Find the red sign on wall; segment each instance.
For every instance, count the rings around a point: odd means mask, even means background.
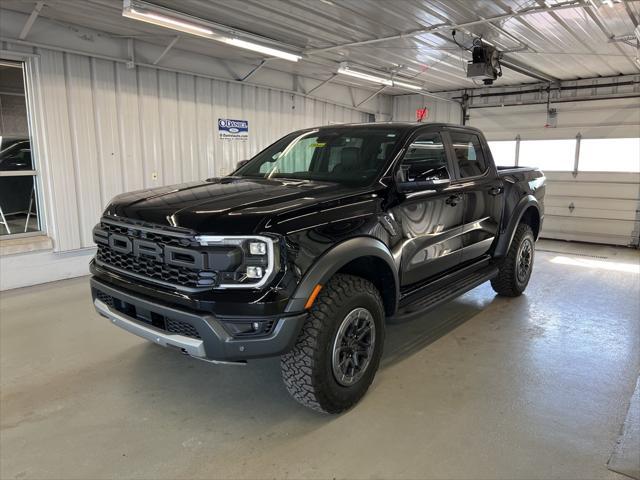
[[[419,123],[420,122],[428,118],[429,110],[425,107],[416,110],[416,119]]]

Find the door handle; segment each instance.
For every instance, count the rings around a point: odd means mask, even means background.
[[[504,191],[503,187],[493,187],[489,190],[489,194],[493,196],[495,196],[499,195]]]
[[[461,200],[462,196],[459,194],[455,194],[450,196],[446,199],[446,204],[450,205],[451,206],[456,206],[459,201]]]

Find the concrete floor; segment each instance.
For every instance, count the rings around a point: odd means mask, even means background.
[[[116,328],[93,312],[85,278],[6,292],[0,296],[0,478],[12,478],[489,478],[522,479],[545,478],[626,478],[607,470],[606,465],[621,427],[640,367],[640,253],[634,250],[545,241],[540,243],[533,278],[525,295],[516,299],[497,298],[488,283],[427,315],[404,324],[389,326],[383,365],[367,396],[355,409],[339,417],[321,416],[290,401],[280,381],[278,359],[259,360],[244,367],[208,365],[147,343]]]

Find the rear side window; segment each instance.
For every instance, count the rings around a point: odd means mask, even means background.
[[[452,131],[450,134],[454,153],[454,161],[457,163],[461,178],[475,177],[483,174],[487,168],[479,137],[473,134]]]
[[[414,139],[408,148],[401,165],[400,171],[401,181],[406,182],[445,179],[449,179],[450,177],[447,165],[447,160],[442,139],[439,133],[426,133],[418,136]]]

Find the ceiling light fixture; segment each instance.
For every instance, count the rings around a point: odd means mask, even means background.
[[[266,55],[277,57],[291,61],[296,62],[301,58],[300,56],[262,45],[237,38],[224,38],[222,41],[227,44],[265,54]]]
[[[354,67],[345,62],[342,62],[337,72],[341,74],[387,86],[415,90],[422,90],[422,86],[404,79],[400,80],[383,76],[385,74],[369,71],[360,67]]]
[[[139,0],[123,0],[122,16],[202,37],[266,55],[296,62],[302,58],[300,55],[254,42],[217,32],[208,26],[208,22],[168,9]]]
[[[361,79],[388,86],[392,86],[392,81],[390,79],[360,70],[354,70],[353,67],[344,62],[341,63],[337,72],[341,74]]]
[[[399,81],[394,79],[393,82],[393,86],[396,87],[405,88],[415,90],[422,90],[422,86],[421,86],[417,84],[409,83],[405,81]]]

